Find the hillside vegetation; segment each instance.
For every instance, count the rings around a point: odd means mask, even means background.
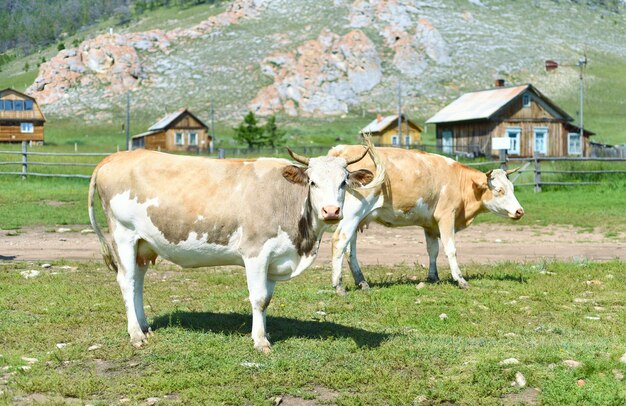
[[[11,86],[29,92],[43,102],[53,137],[46,140],[53,144],[98,145],[96,132],[110,132],[106,142],[117,138],[124,119],[125,93],[132,91],[132,132],[140,133],[166,113],[186,106],[207,122],[212,103],[217,121],[218,146],[234,146],[232,129],[250,109],[261,115],[277,114],[277,123],[286,128],[289,143],[324,143],[354,140],[357,131],[378,113],[394,112],[397,107],[397,84],[402,83],[403,108],[415,121],[422,122],[460,94],[491,87],[495,78],[505,78],[509,84],[531,83],[578,119],[578,70],[573,65],[585,53],[589,60],[584,82],[585,127],[597,133],[595,140],[610,143],[626,143],[626,98],[626,51],[622,39],[626,37],[625,10],[620,1],[560,1],[506,2],[494,0],[447,0],[435,3],[412,0],[326,0],[307,2],[288,0],[239,0],[232,2],[214,2],[188,7],[146,7],[120,27],[115,16],[73,36],[69,31],[63,52],[51,47],[3,66],[0,87]],[[545,59],[555,59],[565,66],[549,73],[543,69]],[[432,141],[432,130],[425,135],[426,142]],[[139,2],[129,2],[133,11]]]

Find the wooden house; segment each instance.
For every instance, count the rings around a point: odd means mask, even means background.
[[[132,149],[142,148],[154,150],[171,151],[206,151],[212,148],[212,140],[208,133],[208,127],[192,113],[186,109],[182,109],[174,113],[169,114],[151,126],[147,132],[132,136]]]
[[[552,156],[590,156],[589,138],[594,132],[585,130],[581,133],[580,128],[573,124],[574,119],[530,84],[512,87],[498,86],[492,89],[464,94],[426,121],[427,124],[435,124],[437,144],[443,152],[451,154],[461,152],[471,153],[475,155],[498,155],[499,151],[492,149],[492,138],[508,137],[510,142],[508,155],[516,157],[532,157],[535,150],[539,155]]]
[[[25,94],[15,90],[8,88],[0,91],[0,142],[20,142],[25,141],[43,143],[44,139],[44,124],[46,120],[44,115],[35,99]]]
[[[379,113],[376,119],[375,119],[360,131],[361,135],[366,134],[370,134],[375,145],[382,146],[408,146],[420,143],[423,129],[409,119],[402,113],[400,123],[401,128],[400,135],[398,129],[398,115],[381,116]]]

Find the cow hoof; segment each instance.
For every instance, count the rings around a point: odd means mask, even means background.
[[[458,283],[459,288],[464,289],[468,289],[469,287],[469,285],[467,281],[463,280],[459,280]]]
[[[346,295],[346,291],[344,287],[342,286],[335,286],[336,294],[340,296],[344,296]]]
[[[365,290],[369,290],[370,288],[369,284],[365,281],[363,281],[358,284],[358,285],[360,289]]]
[[[264,353],[264,354],[268,354],[271,353],[271,345],[269,341],[265,340],[262,341],[257,344],[255,344],[254,348],[258,351]]]
[[[433,283],[431,284],[438,283],[440,281],[438,277],[428,277],[427,280],[428,283]]]
[[[143,346],[147,344],[147,339],[144,335],[144,338],[131,339],[131,344],[136,348],[142,348]]]

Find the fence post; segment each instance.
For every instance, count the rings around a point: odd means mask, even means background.
[[[500,149],[499,151],[500,165],[500,169],[504,170],[505,171],[508,169],[507,164],[507,150],[503,149]]]
[[[534,151],[533,155],[534,163],[534,185],[535,183],[534,190],[536,192],[541,192],[540,165],[537,151]]]
[[[225,157],[225,152],[224,148],[219,148],[218,151],[218,159],[224,159]]]
[[[22,179],[26,179],[27,171],[28,173],[27,166],[27,141],[22,141]]]

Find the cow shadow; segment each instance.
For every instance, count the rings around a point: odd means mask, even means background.
[[[8,256],[0,255],[0,260],[13,260],[17,257],[15,256]]]
[[[325,321],[308,321],[282,317],[268,316],[266,320],[266,325],[271,337],[271,341],[275,343],[292,338],[302,338],[322,340],[332,338],[352,338],[358,347],[372,348],[379,347],[381,343],[390,338],[392,334],[374,332]],[[188,330],[221,334],[233,334],[245,336],[250,335],[252,324],[252,314],[177,311],[172,313],[156,317],[150,327],[154,330],[169,327],[180,327]]]

